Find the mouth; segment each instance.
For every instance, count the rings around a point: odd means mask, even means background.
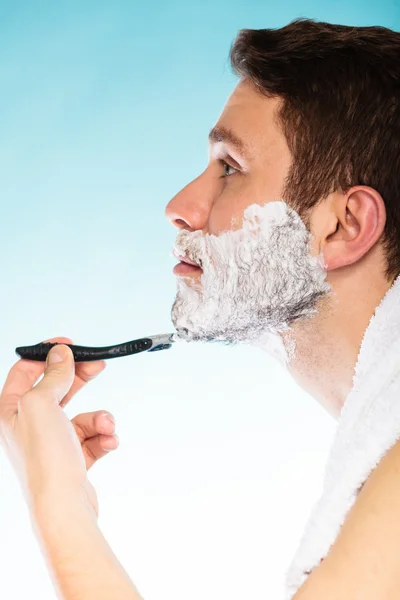
[[[173,255],[181,262],[174,267],[173,272],[175,275],[188,276],[194,276],[198,275],[202,273],[202,268],[196,263],[190,259],[186,256],[180,255],[177,250],[173,249]]]

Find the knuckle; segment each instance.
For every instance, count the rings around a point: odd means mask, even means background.
[[[34,399],[38,397],[38,392],[35,388],[31,388],[33,389],[29,390],[22,395],[19,401],[20,404],[23,404],[34,401]]]
[[[84,439],[86,436],[85,431],[81,423],[80,424],[79,416],[72,418],[71,420],[71,424],[72,423],[78,436],[80,439]]]
[[[91,458],[93,460],[97,460],[98,457],[96,453],[92,447],[91,445],[87,444],[86,447],[86,451],[90,459]]]
[[[44,376],[46,379],[50,379],[62,376],[64,374],[64,370],[62,364],[63,363],[56,363],[56,364],[49,366],[47,366],[46,371]]]

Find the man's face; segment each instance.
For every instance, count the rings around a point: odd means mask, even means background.
[[[288,329],[289,322],[314,312],[317,299],[328,291],[324,271],[310,246],[311,236],[300,217],[283,202],[282,193],[291,162],[289,149],[276,119],[279,100],[266,98],[257,93],[251,85],[242,81],[235,89],[210,135],[209,163],[204,172],[176,195],[166,207],[167,218],[180,229],[176,241],[176,254],[190,260],[200,266],[192,267],[181,263],[175,267],[178,292],[172,311],[172,319],[177,330],[196,340],[259,343],[262,337],[269,347],[273,341],[270,335]]]
[[[209,147],[209,163],[205,171],[176,195],[168,204],[166,210],[167,217],[176,227],[217,235],[227,230],[240,228],[245,208],[253,203],[260,204],[280,199],[285,177],[288,172],[291,160],[290,153],[284,137],[274,120],[278,104],[277,100],[264,98],[255,92],[250,84],[240,82],[228,100],[220,117],[214,128],[215,134],[211,136]],[[232,132],[243,144],[243,150],[239,149],[225,134]]]

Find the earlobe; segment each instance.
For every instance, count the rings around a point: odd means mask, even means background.
[[[380,239],[386,223],[386,211],[383,199],[377,191],[366,186],[358,186],[350,189],[342,198],[337,214],[337,226],[335,231],[327,236],[323,245],[324,262],[328,271],[353,264],[360,260]]]

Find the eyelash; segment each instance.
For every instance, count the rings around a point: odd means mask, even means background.
[[[235,173],[227,174],[226,175],[225,171],[223,177],[226,178],[226,177],[230,177],[235,174],[239,172],[240,171],[222,159],[218,159],[220,163],[224,169],[224,171],[226,167],[235,171]]]

